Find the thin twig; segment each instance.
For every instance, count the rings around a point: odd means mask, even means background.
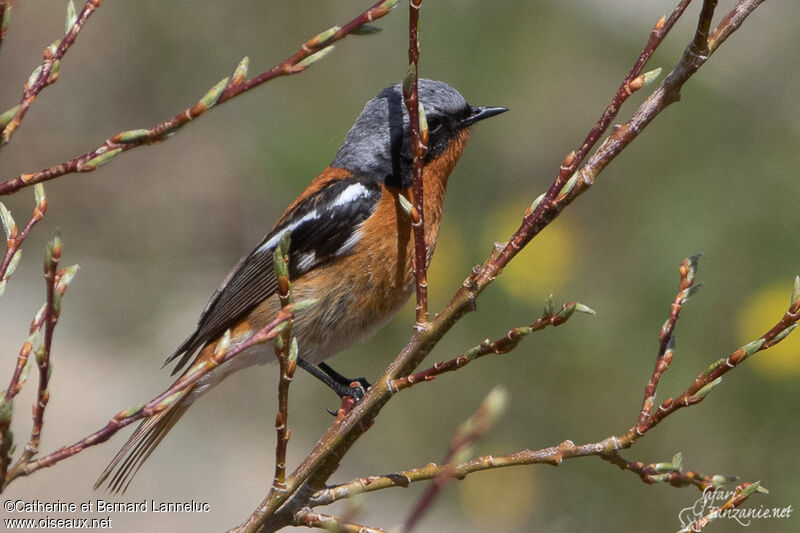
[[[713,521],[726,515],[743,504],[751,495],[757,492],[764,493],[769,492],[759,484],[760,482],[744,483],[736,487],[733,495],[721,506],[711,510],[705,515],[681,530],[677,533],[695,533],[700,531]]]
[[[51,466],[88,448],[106,441],[122,428],[141,419],[152,416],[167,409],[183,390],[194,384],[210,371],[255,345],[264,343],[276,337],[281,331],[280,325],[293,318],[295,313],[309,304],[305,302],[298,302],[280,310],[268,324],[244,342],[231,349],[217,351],[210,360],[196,363],[168,389],[147,403],[118,413],[101,429],[71,445],[62,447],[47,455],[36,460],[18,464],[9,470],[3,488],[17,477],[28,475],[42,468]]]
[[[508,394],[503,387],[498,386],[490,391],[477,410],[457,430],[451,442],[443,461],[444,466],[452,466],[461,462],[471,455],[473,446],[491,427],[508,405]],[[446,468],[437,475],[409,514],[402,529],[403,533],[408,533],[413,530],[444,488],[455,478],[451,469]]]
[[[387,533],[384,530],[346,521],[337,516],[314,512],[309,510],[297,514],[294,521],[294,525],[303,526],[331,531],[337,533]]]
[[[671,305],[669,318],[662,327],[659,336],[659,348],[653,372],[650,380],[646,387],[641,411],[637,421],[637,425],[643,424],[651,412],[654,405],[658,384],[662,375],[668,368],[672,360],[674,352],[674,330],[683,305],[703,284],[694,284],[699,254],[685,259],[680,265],[679,272],[681,277],[678,291]]]
[[[414,263],[416,283],[416,318],[415,329],[426,329],[428,322],[427,269],[428,253],[425,238],[423,165],[427,150],[428,136],[427,123],[424,110],[419,102],[418,93],[420,41],[418,33],[419,29],[419,16],[422,0],[409,0],[409,46],[408,50],[409,64],[408,74],[403,84],[403,96],[409,119],[412,154],[412,180],[413,202],[412,223],[415,245]]]
[[[588,313],[594,313],[591,309],[581,304],[571,302],[563,304],[558,312],[550,311],[529,326],[513,328],[503,337],[493,342],[487,339],[468,351],[450,360],[437,362],[432,366],[419,372],[393,380],[390,386],[396,393],[418,383],[430,381],[444,373],[454,371],[464,367],[472,361],[488,354],[505,354],[515,349],[522,339],[531,333],[544,329],[549,326],[556,327],[566,322],[577,310]]]
[[[36,355],[36,360],[39,371],[39,381],[36,401],[33,411],[33,424],[30,438],[22,455],[21,461],[25,462],[38,453],[44,414],[49,398],[49,388],[50,368],[49,364],[54,330],[60,314],[60,297],[56,290],[56,271],[62,252],[62,243],[60,237],[58,233],[48,245],[44,268],[44,276],[46,284],[46,303],[44,315],[44,340]]]
[[[79,33],[88,19],[101,4],[103,0],[88,0],[62,39],[55,42],[44,50],[42,64],[34,71],[34,75],[38,70],[38,75],[32,76],[25,85],[22,96],[15,114],[2,130],[2,136],[0,140],[0,147],[7,144],[12,134],[16,131],[28,110],[42,90],[56,81],[58,77],[58,68],[60,61],[75,41]]]
[[[292,319],[284,324],[282,333],[275,339],[275,351],[279,364],[278,403],[278,410],[275,421],[275,427],[277,435],[275,451],[275,470],[272,487],[273,490],[285,490],[286,454],[290,432],[288,428],[288,404],[289,388],[296,368],[297,350],[297,343],[291,341]],[[277,279],[277,293],[281,307],[287,307],[294,302],[289,276],[289,232],[286,232],[274,252],[274,260]]]
[[[182,111],[173,117],[150,128],[122,132],[108,139],[99,147],[60,164],[31,173],[24,173],[0,184],[0,195],[8,195],[30,185],[50,180],[71,173],[90,172],[109,162],[120,153],[141,146],[160,142],[214,106],[228,101],[253,88],[279,77],[296,74],[303,71],[315,61],[322,58],[331,45],[349,35],[363,26],[388,14],[399,0],[381,0],[342,27],[336,26],[311,38],[294,54],[276,66],[251,79],[246,80],[248,59],[243,59],[231,78],[225,78],[215,86],[194,105]]]
[[[0,262],[0,295],[2,295],[11,273],[9,270],[12,264],[19,261],[21,254],[20,249],[25,239],[31,230],[45,215],[47,208],[47,202],[43,186],[39,184],[35,186],[35,205],[31,216],[27,223],[20,233],[10,214],[5,207],[0,202],[0,214],[3,218],[3,226],[8,225],[7,231],[6,250],[5,254]]]

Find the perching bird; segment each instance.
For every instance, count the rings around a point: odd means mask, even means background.
[[[414,290],[414,242],[410,217],[401,206],[400,194],[410,198],[412,158],[408,118],[400,84],[386,88],[367,103],[329,166],[292,202],[266,237],[238,262],[209,301],[194,332],[164,363],[178,359],[173,375],[185,367],[191,358],[194,363],[211,358],[216,345],[228,328],[231,332],[231,347],[242,342],[266,325],[279,309],[272,252],[285,232],[290,232],[289,273],[295,300],[315,299],[315,303],[297,315],[291,329],[299,344],[299,365],[337,389],[340,395],[348,394],[350,382],[325,365],[314,366],[376,331],[398,312]],[[472,124],[506,111],[503,107],[472,107],[456,90],[443,82],[419,79],[419,98],[427,118],[429,138],[423,173],[425,236],[429,263],[438,235],[443,198],[448,177],[465,148]],[[276,359],[272,348],[263,344],[251,348],[213,370],[188,389],[166,410],[143,421],[96,482],[95,489],[109,479],[109,491],[124,491],[137,470],[194,401],[234,371]]]

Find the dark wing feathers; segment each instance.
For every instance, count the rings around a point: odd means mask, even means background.
[[[214,294],[201,315],[195,332],[165,361],[165,365],[180,357],[172,373],[177,373],[184,367],[195,352],[238,320],[247,312],[276,291],[276,284],[273,259],[274,249],[283,233],[291,231],[289,262],[290,279],[294,279],[337,256],[346,255],[358,239],[357,232],[363,222],[374,212],[381,194],[380,185],[351,177],[331,182],[303,200],[281,218],[281,222],[246,256],[239,261]]]

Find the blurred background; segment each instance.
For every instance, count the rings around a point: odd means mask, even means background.
[[[565,326],[535,334],[510,355],[490,357],[396,397],[346,458],[331,482],[419,466],[441,459],[455,430],[496,383],[507,386],[513,403],[475,452],[500,454],[562,442],[591,442],[626,431],[636,418],[684,257],[703,251],[698,277],[706,286],[686,305],[677,329],[677,354],[659,389],[659,400],[680,393],[700,370],[771,328],[788,306],[793,277],[800,272],[797,212],[800,195],[800,49],[795,45],[800,4],[776,0],[764,4],[684,88],[682,101],[662,114],[599,178],[595,186],[538,237],[479,299],[478,311],[461,320],[425,363],[451,358],[481,341],[539,318],[545,296],[582,302],[597,310],[597,317],[577,315]],[[50,209],[24,245],[23,260],[0,303],[0,383],[6,384],[32,316],[45,298],[40,266],[47,240],[58,226],[65,242],[62,265],[82,264],[67,294],[53,344],[51,394],[42,441],[43,453],[73,442],[104,425],[114,413],[154,397],[171,382],[161,361],[190,333],[207,299],[236,260],[262,238],[286,206],[330,160],[367,99],[404,76],[407,64],[407,9],[402,6],[376,24],[385,31],[369,37],[348,37],[331,55],[302,74],[269,83],[212,111],[161,145],[133,149],[93,174],[68,176],[45,185]],[[671,12],[675,1],[426,1],[422,10],[420,74],[452,83],[473,105],[503,105],[512,111],[477,127],[449,185],[440,240],[429,276],[433,311],[442,307],[469,271],[516,228],[527,205],[551,183],[565,154],[578,147],[639,54],[656,19]],[[357,15],[370,1],[262,1],[206,2],[141,0],[103,3],[62,62],[59,81],[41,94],[0,159],[2,179],[53,165],[87,151],[118,131],[153,126],[191,105],[248,54],[253,76],[290,56],[308,37]],[[198,403],[160,446],[123,497],[91,492],[92,483],[129,433],[12,485],[3,498],[74,501],[194,500],[211,503],[211,513],[183,515],[113,514],[114,531],[220,531],[240,523],[264,497],[273,472],[276,369],[270,365],[235,375]],[[665,462],[680,450],[687,468],[762,481],[772,494],[751,499],[747,508],[800,506],[799,427],[800,335],[732,371],[702,405],[676,413],[623,455],[630,460]],[[535,466],[480,473],[451,486],[421,525],[420,531],[676,531],[679,511],[699,497],[697,489],[650,486],[596,458],[568,461],[558,468]],[[63,34],[64,3],[51,0],[18,1],[0,56],[0,108],[13,106],[44,48]],[[297,465],[332,421],[325,409],[339,405],[331,392],[299,371],[291,390],[290,466]],[[409,338],[414,313],[412,303],[375,337],[336,357],[334,366],[345,375],[376,377]],[[401,522],[426,486],[421,484],[367,495],[357,521],[384,528]],[[654,56],[649,67],[672,68],[693,33],[697,2]],[[27,438],[36,381],[35,374],[15,405],[14,431],[20,447]],[[32,189],[2,199],[22,224],[33,206]],[[800,517],[753,522],[758,531],[797,531]],[[633,96],[618,118],[624,122],[649,91]],[[739,531],[741,526],[726,520],[709,531]]]

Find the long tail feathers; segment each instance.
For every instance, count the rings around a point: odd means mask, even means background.
[[[107,487],[110,492],[121,494],[125,492],[135,474],[161,441],[187,410],[191,404],[187,399],[191,389],[189,389],[170,407],[166,410],[143,421],[126,443],[110,462],[94,485],[95,490],[102,485],[107,482]]]

